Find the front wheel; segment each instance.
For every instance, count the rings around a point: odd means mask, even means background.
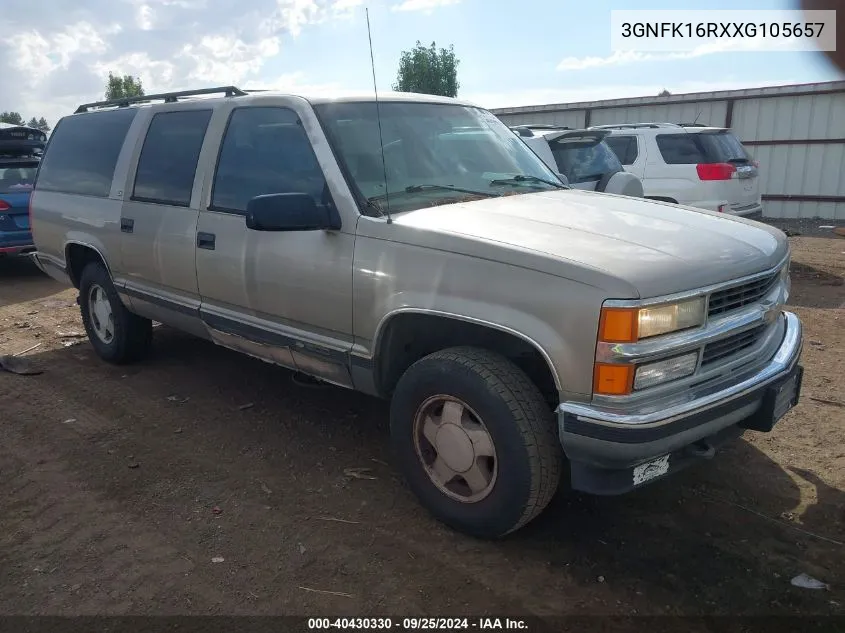
[[[519,529],[535,517],[548,505],[559,484],[563,455],[556,435],[553,414],[540,392],[524,372],[504,357],[482,349],[463,347],[439,351],[414,363],[400,379],[392,398],[390,420],[392,442],[401,469],[411,489],[427,509],[442,522],[465,533],[482,538],[498,538]]]

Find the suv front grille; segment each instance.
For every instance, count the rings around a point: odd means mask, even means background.
[[[763,324],[751,329],[717,340],[706,345],[702,354],[702,361],[701,366],[703,367],[737,353],[744,349],[749,348],[756,344],[767,329],[767,325]]]
[[[708,314],[711,317],[725,313],[759,301],[774,287],[778,280],[779,271],[747,283],[714,292],[710,296]]]

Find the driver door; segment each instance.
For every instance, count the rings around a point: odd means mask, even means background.
[[[327,182],[300,117],[294,107],[268,106],[246,106],[232,108],[219,150],[207,208],[200,210],[197,232],[196,266],[202,318],[217,343],[321,378],[338,385],[351,386],[346,356],[352,344],[352,262],[355,224],[347,223],[339,230],[280,232],[249,230],[244,217],[248,201],[258,195],[274,193],[309,193],[318,205],[333,205]]]

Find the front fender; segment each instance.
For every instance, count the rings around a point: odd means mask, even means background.
[[[575,399],[588,397],[592,389],[592,370],[600,308],[606,293],[601,289],[582,283],[523,267],[461,254],[359,236],[356,245],[353,284],[354,356],[373,360],[388,321],[399,314],[413,312],[445,316],[488,326],[514,335],[533,345],[547,361],[560,391]]]

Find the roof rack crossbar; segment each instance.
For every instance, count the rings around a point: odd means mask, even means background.
[[[654,123],[645,122],[643,123],[610,124],[590,126],[594,128],[605,129],[627,129],[650,128],[654,129],[659,128],[677,128],[683,126],[673,123],[654,122]]]
[[[131,104],[138,103],[146,103],[151,101],[162,100],[166,103],[175,103],[181,98],[222,93],[227,97],[242,96],[248,95],[248,92],[242,90],[234,86],[223,86],[217,87],[173,92],[122,98],[84,104],[80,105],[74,113],[82,113],[87,112],[92,109],[97,109],[109,107],[127,107]]]

